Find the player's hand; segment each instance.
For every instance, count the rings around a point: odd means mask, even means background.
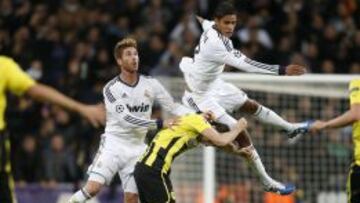
[[[242,118],[238,120],[237,124],[237,128],[238,128],[240,132],[247,128],[247,120],[244,118]]]
[[[180,117],[177,117],[173,118],[165,119],[163,122],[163,127],[166,128],[173,129],[173,127],[178,126],[180,122]]]
[[[80,107],[79,112],[79,113],[91,123],[91,125],[97,128],[104,125],[106,117],[104,105],[102,104],[99,104],[95,105],[84,105]]]
[[[247,147],[240,147],[238,143],[237,142],[233,142],[229,144],[231,151],[231,152],[239,155],[244,157],[248,157],[251,156],[251,152],[249,151],[252,150]]]
[[[314,122],[311,126],[309,130],[311,133],[317,133],[322,130],[326,127],[326,122],[318,120]]]
[[[291,64],[285,67],[285,75],[290,76],[302,75],[306,73],[306,68],[304,66],[293,64]]]
[[[210,121],[214,121],[215,119],[215,114],[211,111],[207,111],[203,113],[202,114],[202,115],[206,120],[210,122]]]
[[[240,151],[240,148],[238,143],[235,141],[234,141],[230,143],[229,146],[232,152],[237,153],[241,152]]]

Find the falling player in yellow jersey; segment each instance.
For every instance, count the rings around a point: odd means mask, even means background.
[[[314,122],[310,128],[310,131],[313,133],[323,130],[343,127],[349,125],[353,124],[353,131],[352,129],[354,148],[354,162],[352,163],[348,178],[347,188],[348,196],[348,203],[360,203],[360,79],[356,79],[351,81],[349,87],[350,109],[341,115],[337,117],[327,121],[319,121]]]
[[[138,194],[142,203],[174,203],[175,199],[169,174],[172,163],[175,157],[187,150],[196,147],[201,142],[211,143],[213,145],[220,147],[236,147],[231,144],[241,132],[246,130],[247,122],[244,118],[239,119],[234,127],[229,131],[224,133],[220,133],[209,124],[210,117],[211,117],[209,113],[197,114],[193,113],[180,117],[179,124],[171,129],[165,129],[159,132],[151,142],[148,148],[135,167],[134,175],[136,184],[138,188]],[[278,192],[282,194],[288,194],[294,191],[295,187],[289,184],[285,189]]]

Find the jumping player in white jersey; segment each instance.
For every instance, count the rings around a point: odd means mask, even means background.
[[[122,186],[125,193],[124,203],[138,203],[138,194],[132,173],[136,162],[139,157],[144,151],[146,147],[144,139],[148,129],[155,128],[170,127],[177,119],[159,120],[150,120],[151,112],[154,101],[158,101],[164,109],[176,115],[181,115],[192,112],[192,110],[174,102],[171,96],[165,89],[156,79],[139,75],[138,72],[139,60],[136,41],[130,38],[126,38],[116,44],[114,51],[115,59],[120,68],[121,73],[107,84],[103,91],[107,117],[105,132],[102,136],[99,149],[95,158],[88,170],[89,177],[85,187],[75,193],[69,201],[70,203],[84,202],[97,194],[104,185],[110,183],[116,173],[118,172],[122,182]]]
[[[234,31],[237,21],[236,10],[232,4],[224,1],[220,3],[215,12],[215,21],[209,21],[197,16],[197,18],[202,25],[203,31],[198,45],[195,49],[194,58],[184,57],[180,63],[180,68],[183,72],[187,87],[183,99],[184,104],[192,107],[197,110],[204,111],[211,111],[215,114],[217,122],[225,124],[230,128],[236,124],[236,120],[228,114],[237,110],[253,115],[260,121],[283,129],[287,131],[290,138],[294,137],[299,134],[307,132],[310,123],[299,123],[293,124],[286,121],[274,112],[253,100],[249,99],[245,93],[233,85],[222,80],[218,76],[223,72],[225,64],[247,72],[275,75],[303,75],[306,71],[305,67],[297,65],[289,65],[285,67],[277,65],[270,65],[254,61],[248,58],[238,50],[234,49],[230,38]],[[272,180],[266,173],[259,156],[252,144],[247,132],[239,134],[237,145],[250,153],[249,162],[257,171],[264,185],[266,190],[282,190],[284,187]]]

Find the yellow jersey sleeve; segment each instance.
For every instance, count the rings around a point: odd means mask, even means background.
[[[6,77],[5,77],[7,81],[6,84],[6,89],[15,94],[19,96],[23,94],[25,92],[36,83],[32,78],[23,71],[15,61],[7,57],[0,57],[0,66],[3,66]]]
[[[353,104],[360,104],[360,79],[356,79],[351,81],[349,86],[350,98],[350,102],[351,106]]]
[[[192,127],[195,131],[199,133],[203,131],[208,128],[211,128],[211,125],[207,122],[203,116],[196,114],[194,114],[189,120],[189,122]]]

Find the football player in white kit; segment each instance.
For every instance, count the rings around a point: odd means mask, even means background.
[[[102,136],[98,152],[88,170],[89,177],[84,187],[78,191],[70,198],[69,202],[73,203],[78,202],[84,202],[97,194],[103,186],[109,184],[117,172],[122,180],[122,186],[125,193],[124,203],[137,203],[138,199],[137,190],[132,173],[136,162],[141,154],[145,151],[146,145],[143,141],[148,129],[154,128],[171,127],[172,122],[176,122],[176,119],[160,120],[150,120],[151,112],[154,101],[159,102],[162,107],[167,111],[177,115],[181,115],[192,112],[192,110],[174,102],[171,96],[159,82],[153,78],[140,75],[138,73],[139,60],[136,41],[130,38],[126,38],[116,44],[114,51],[115,59],[120,68],[121,73],[105,85],[103,91],[107,118],[105,132]]]
[[[198,45],[195,49],[194,58],[184,57],[180,63],[180,68],[183,72],[187,87],[182,100],[185,105],[189,106],[198,111],[211,111],[215,114],[217,122],[225,124],[230,128],[236,124],[236,119],[227,114],[236,110],[253,115],[260,121],[283,129],[287,131],[290,138],[297,136],[295,135],[306,133],[311,122],[297,123],[295,124],[287,122],[274,112],[253,100],[249,99],[243,91],[233,85],[222,80],[218,76],[223,72],[225,64],[247,72],[275,75],[303,75],[306,71],[305,67],[297,65],[289,65],[285,67],[277,65],[270,65],[254,61],[248,58],[238,50],[234,49],[230,38],[234,31],[237,21],[236,10],[231,3],[225,1],[220,3],[215,12],[215,20],[211,22],[200,17],[196,17],[202,25],[203,31]],[[252,144],[248,133],[241,133],[238,138],[236,145],[248,153],[247,159],[250,164],[258,173],[266,190],[281,193],[289,188],[273,180],[267,175],[261,160]]]

